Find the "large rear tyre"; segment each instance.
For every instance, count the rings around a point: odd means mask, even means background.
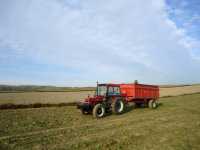
[[[112,106],[112,112],[115,114],[122,114],[125,110],[125,104],[123,100],[122,99],[118,99],[113,102],[111,108]]]
[[[95,105],[95,107],[93,109],[93,117],[96,118],[100,118],[104,117],[105,113],[105,108],[103,104],[99,104]]]
[[[156,101],[154,100],[150,100],[148,103],[148,107],[153,109],[157,108],[158,105]]]

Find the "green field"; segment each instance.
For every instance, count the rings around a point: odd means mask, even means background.
[[[188,95],[175,97],[163,98],[160,99],[160,106],[154,110],[147,108],[140,108],[132,109],[121,115],[109,115],[102,119],[93,119],[91,115],[84,116],[73,106],[62,107],[42,108],[21,109],[13,110],[0,110],[0,149],[19,149],[21,150],[34,149],[38,150],[43,149],[109,149],[126,149],[147,150],[151,149],[156,150],[200,150],[200,94],[194,94],[192,95]]]

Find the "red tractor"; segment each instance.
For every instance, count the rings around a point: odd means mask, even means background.
[[[105,116],[106,112],[110,112],[111,111],[115,114],[120,114],[124,112],[126,108],[126,103],[127,105],[130,101],[137,105],[146,104],[151,108],[156,108],[157,106],[157,102],[156,102],[159,97],[159,88],[158,86],[150,85],[139,84],[136,82],[137,83],[125,84],[98,84],[97,82],[97,86],[95,94],[93,97],[88,96],[85,100],[78,103],[77,108],[80,109],[83,114],[87,114],[92,113],[95,118],[100,118],[104,116]]]

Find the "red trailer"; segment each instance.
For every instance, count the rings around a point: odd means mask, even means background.
[[[120,86],[121,94],[125,97],[127,101],[143,101],[147,100],[147,101],[151,99],[155,99],[155,100],[159,98],[159,88],[158,86],[150,85],[139,84],[133,83],[135,84],[120,84]]]
[[[159,97],[159,86],[151,85],[140,84],[136,83],[126,84],[97,84],[97,86],[95,94],[93,97],[88,96],[85,100],[78,103],[77,107],[81,110],[83,114],[93,113],[94,118],[100,118],[104,116],[106,112],[110,112],[111,111],[116,114],[120,114],[124,112],[126,108],[126,104],[130,102],[132,102],[136,105],[144,104],[149,106],[151,108],[156,108],[157,106],[157,101]]]

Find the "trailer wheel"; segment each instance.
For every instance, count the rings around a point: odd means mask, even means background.
[[[95,107],[93,109],[93,117],[97,118],[101,118],[104,117],[105,113],[105,108],[103,104],[99,104],[95,105]]]
[[[123,100],[122,99],[118,99],[113,102],[111,108],[112,106],[112,112],[115,114],[120,114],[124,112],[125,108],[125,104]]]
[[[154,109],[157,108],[157,102],[154,100],[150,100],[148,104],[149,108],[150,108]]]

